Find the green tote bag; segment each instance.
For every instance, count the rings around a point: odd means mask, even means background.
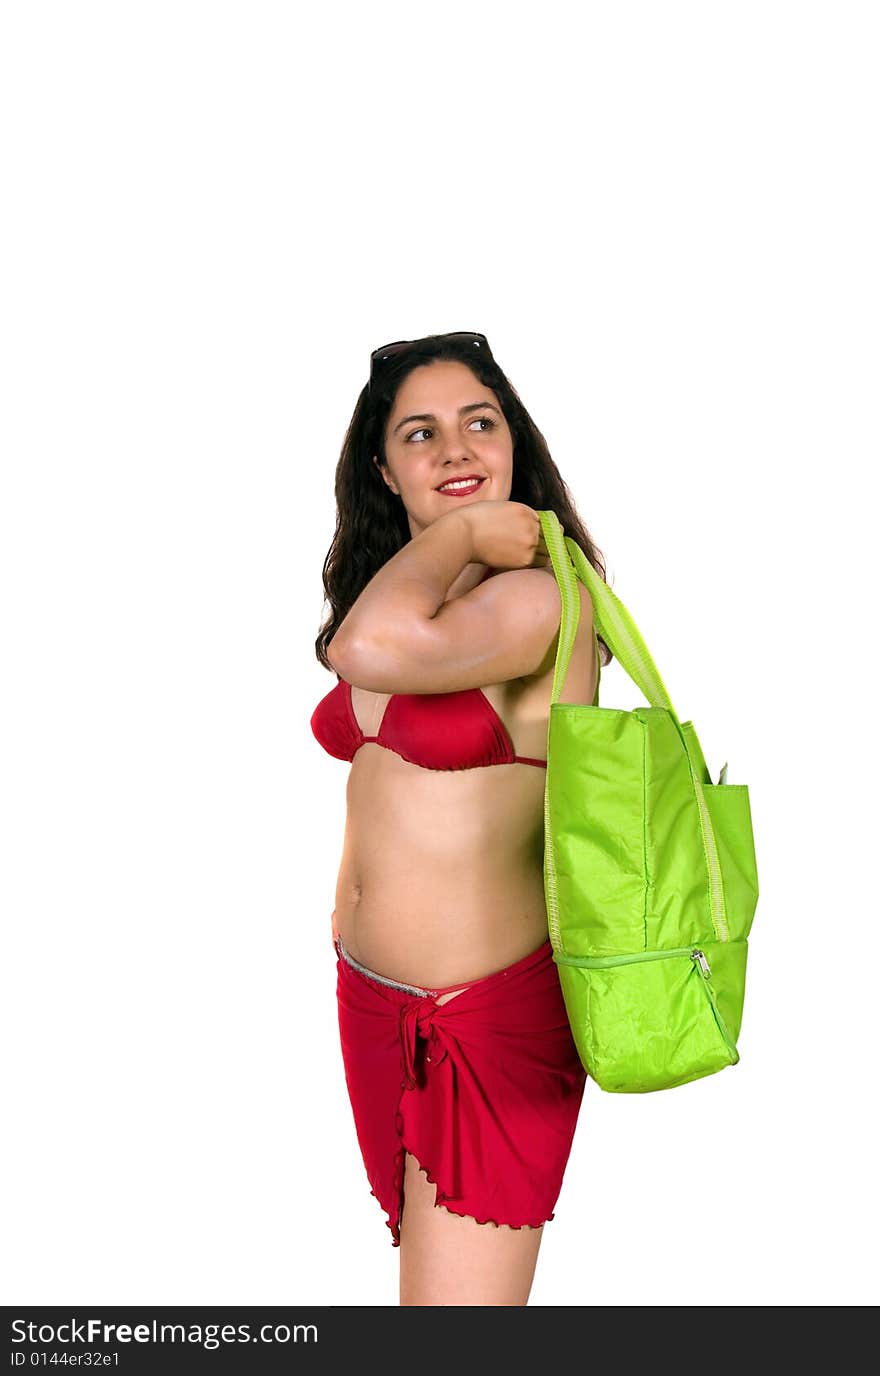
[[[759,895],[748,786],[725,783],[727,763],[712,784],[692,722],[680,722],[647,648],[629,614],[550,510],[537,512],[561,595],[562,613],[549,716],[544,821],[544,883],[550,939],[573,1035],[583,1066],[601,1089],[612,1092],[644,1092],[675,1087],[737,1063],[744,997],[748,938]],[[628,711],[598,706],[598,688],[593,705],[559,702],[580,616],[578,581],[587,586],[594,612],[594,626],[650,705]]]

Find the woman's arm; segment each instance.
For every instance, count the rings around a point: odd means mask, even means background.
[[[350,659],[356,647],[378,642],[386,645],[389,637],[410,644],[439,610],[451,585],[474,556],[469,525],[462,512],[453,511],[444,514],[406,544],[382,566],[359,595],[327,647],[328,658],[338,673],[344,659]]]
[[[552,651],[560,627],[561,599],[552,569],[528,562],[545,556],[535,540],[541,524],[534,513],[520,503],[485,503],[439,518],[389,560],[365,588],[328,647],[328,657],[341,678],[358,687],[379,693],[448,693],[534,675]],[[497,574],[449,603],[443,598],[460,571],[471,561],[488,563]]]

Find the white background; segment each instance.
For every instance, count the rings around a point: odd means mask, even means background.
[[[875,658],[878,281],[876,6],[851,3],[482,4],[327,6],[152,3],[5,4],[0,25],[2,157],[2,790],[4,1303],[397,1305],[398,1256],[359,1157],[339,1052],[330,918],[342,841],[346,768],[311,737],[309,714],[334,682],[313,654],[324,609],[321,568],[333,532],[335,462],[374,346],[438,330],[481,329],[537,422],[684,719],[694,719],[712,775],[749,785],[760,880],[738,1066],[668,1093],[624,1096],[588,1084],[556,1219],[545,1228],[532,1305],[839,1305],[876,1303],[877,898]],[[644,701],[616,662],[602,674],[602,705],[632,708]]]

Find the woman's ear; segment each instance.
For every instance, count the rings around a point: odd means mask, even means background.
[[[373,463],[376,465],[386,484],[395,495],[399,495],[398,491],[391,481],[389,480],[387,468],[380,463],[377,456],[373,455]]]

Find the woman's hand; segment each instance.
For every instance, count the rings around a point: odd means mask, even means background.
[[[331,915],[331,927],[333,944],[335,946],[338,936],[338,930],[336,922],[336,911],[335,907]]]
[[[486,500],[469,504],[456,514],[467,520],[472,543],[473,561],[484,563],[494,569],[511,569],[552,566],[537,511],[520,502],[501,500]]]

